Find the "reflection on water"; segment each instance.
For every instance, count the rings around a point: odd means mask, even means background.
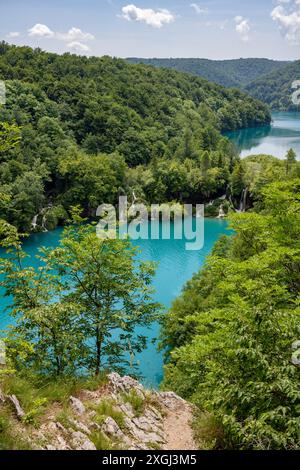
[[[272,113],[273,122],[271,126],[267,126],[259,128],[250,128],[238,131],[230,132],[226,134],[235,144],[242,157],[255,154],[269,154],[280,158],[284,158],[287,152],[291,147],[295,150],[300,160],[300,113],[284,112]]]

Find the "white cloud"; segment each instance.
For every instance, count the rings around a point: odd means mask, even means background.
[[[88,41],[96,39],[91,33],[83,32],[80,28],[74,27],[70,28],[67,32],[54,32],[46,25],[38,23],[28,30],[28,34],[30,37],[45,38],[52,38],[61,41],[65,42],[68,49],[80,52],[86,52],[90,50],[90,47],[81,41]]]
[[[9,38],[16,38],[20,36],[20,33],[16,31],[12,31],[14,32],[9,32],[6,37]]]
[[[80,28],[73,27],[66,33],[56,33],[56,37],[59,39],[67,41],[73,41],[88,40],[92,40],[96,38],[92,35],[93,34],[83,32]]]
[[[173,22],[175,19],[174,15],[167,9],[160,9],[156,10],[150,9],[143,9],[136,6],[132,4],[122,7],[122,17],[128,21],[144,22],[144,23],[155,28],[160,28],[164,25]]]
[[[69,43],[68,42],[67,46],[69,49],[77,52],[87,52],[90,50],[89,46],[78,41],[74,41]]]
[[[197,14],[207,14],[209,10],[206,8],[202,7],[198,4],[194,3],[192,3],[191,2],[190,7],[194,9]]]
[[[249,35],[251,28],[249,22],[249,20],[240,16],[236,16],[234,19],[236,24],[235,28],[236,32],[240,35],[241,40],[245,42],[249,41],[250,38]]]
[[[287,42],[295,45],[300,43],[300,0],[293,0],[289,1],[281,0],[276,3],[281,3],[272,10],[271,14],[271,18],[278,24],[279,28]]]
[[[56,34],[52,31],[51,31],[49,27],[43,24],[36,23],[32,28],[31,27],[28,31],[30,37],[52,37]]]

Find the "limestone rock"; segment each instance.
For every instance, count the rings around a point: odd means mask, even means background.
[[[85,407],[81,401],[79,399],[72,396],[69,397],[69,398],[71,405],[71,406],[76,413],[80,415],[84,414],[85,412]]]
[[[57,450],[71,450],[71,447],[68,445],[63,437],[59,435],[57,435],[56,438],[58,443],[57,448]]]
[[[69,418],[71,424],[73,424],[76,428],[78,430],[88,435],[92,434],[91,433],[90,429],[83,423],[71,418]]]
[[[114,437],[122,442],[126,445],[131,445],[131,441],[129,439],[120,428],[116,422],[110,417],[107,417],[102,426],[101,429],[104,433],[112,437]]]
[[[142,396],[144,396],[144,389],[142,385],[137,381],[131,377],[127,376],[122,377],[117,373],[113,372],[108,375],[109,383],[115,393],[125,392],[129,392],[133,389],[134,389]]]
[[[96,447],[93,442],[88,439],[87,436],[80,431],[73,431],[72,434],[71,443],[73,448],[77,450],[97,450]]]
[[[119,407],[122,412],[127,416],[130,418],[133,418],[134,416],[134,414],[132,406],[130,403],[122,403]]]
[[[153,428],[149,427],[147,428],[151,431],[147,432],[139,428],[134,421],[129,419],[130,418],[125,418],[125,422],[126,426],[130,431],[134,438],[139,442],[143,444],[145,443],[146,444],[150,442],[161,443],[165,441],[164,437],[160,434],[155,432],[153,432]]]
[[[183,399],[173,392],[161,392],[156,394],[157,399],[158,397],[159,402],[163,404],[165,406],[170,409],[172,409],[177,406],[179,406],[186,403]]]

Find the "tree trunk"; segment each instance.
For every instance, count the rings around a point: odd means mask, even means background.
[[[103,339],[98,326],[96,328],[96,360],[95,375],[99,375],[100,371],[101,363],[101,355],[102,343],[102,339]]]

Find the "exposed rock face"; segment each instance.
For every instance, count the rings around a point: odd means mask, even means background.
[[[79,397],[70,396],[68,409],[63,408],[49,410],[46,419],[41,426],[30,434],[27,427],[23,432],[28,434],[31,446],[36,449],[57,450],[105,450],[105,445],[109,444],[109,448],[138,450],[143,449],[183,449],[192,450],[196,449],[191,430],[190,423],[192,416],[192,406],[173,392],[158,392],[146,390],[139,382],[128,376],[122,377],[116,373],[110,373],[108,377],[108,383],[97,391],[82,391]],[[2,398],[11,402],[19,419],[25,415],[18,399],[14,395],[6,397],[2,394]]]

